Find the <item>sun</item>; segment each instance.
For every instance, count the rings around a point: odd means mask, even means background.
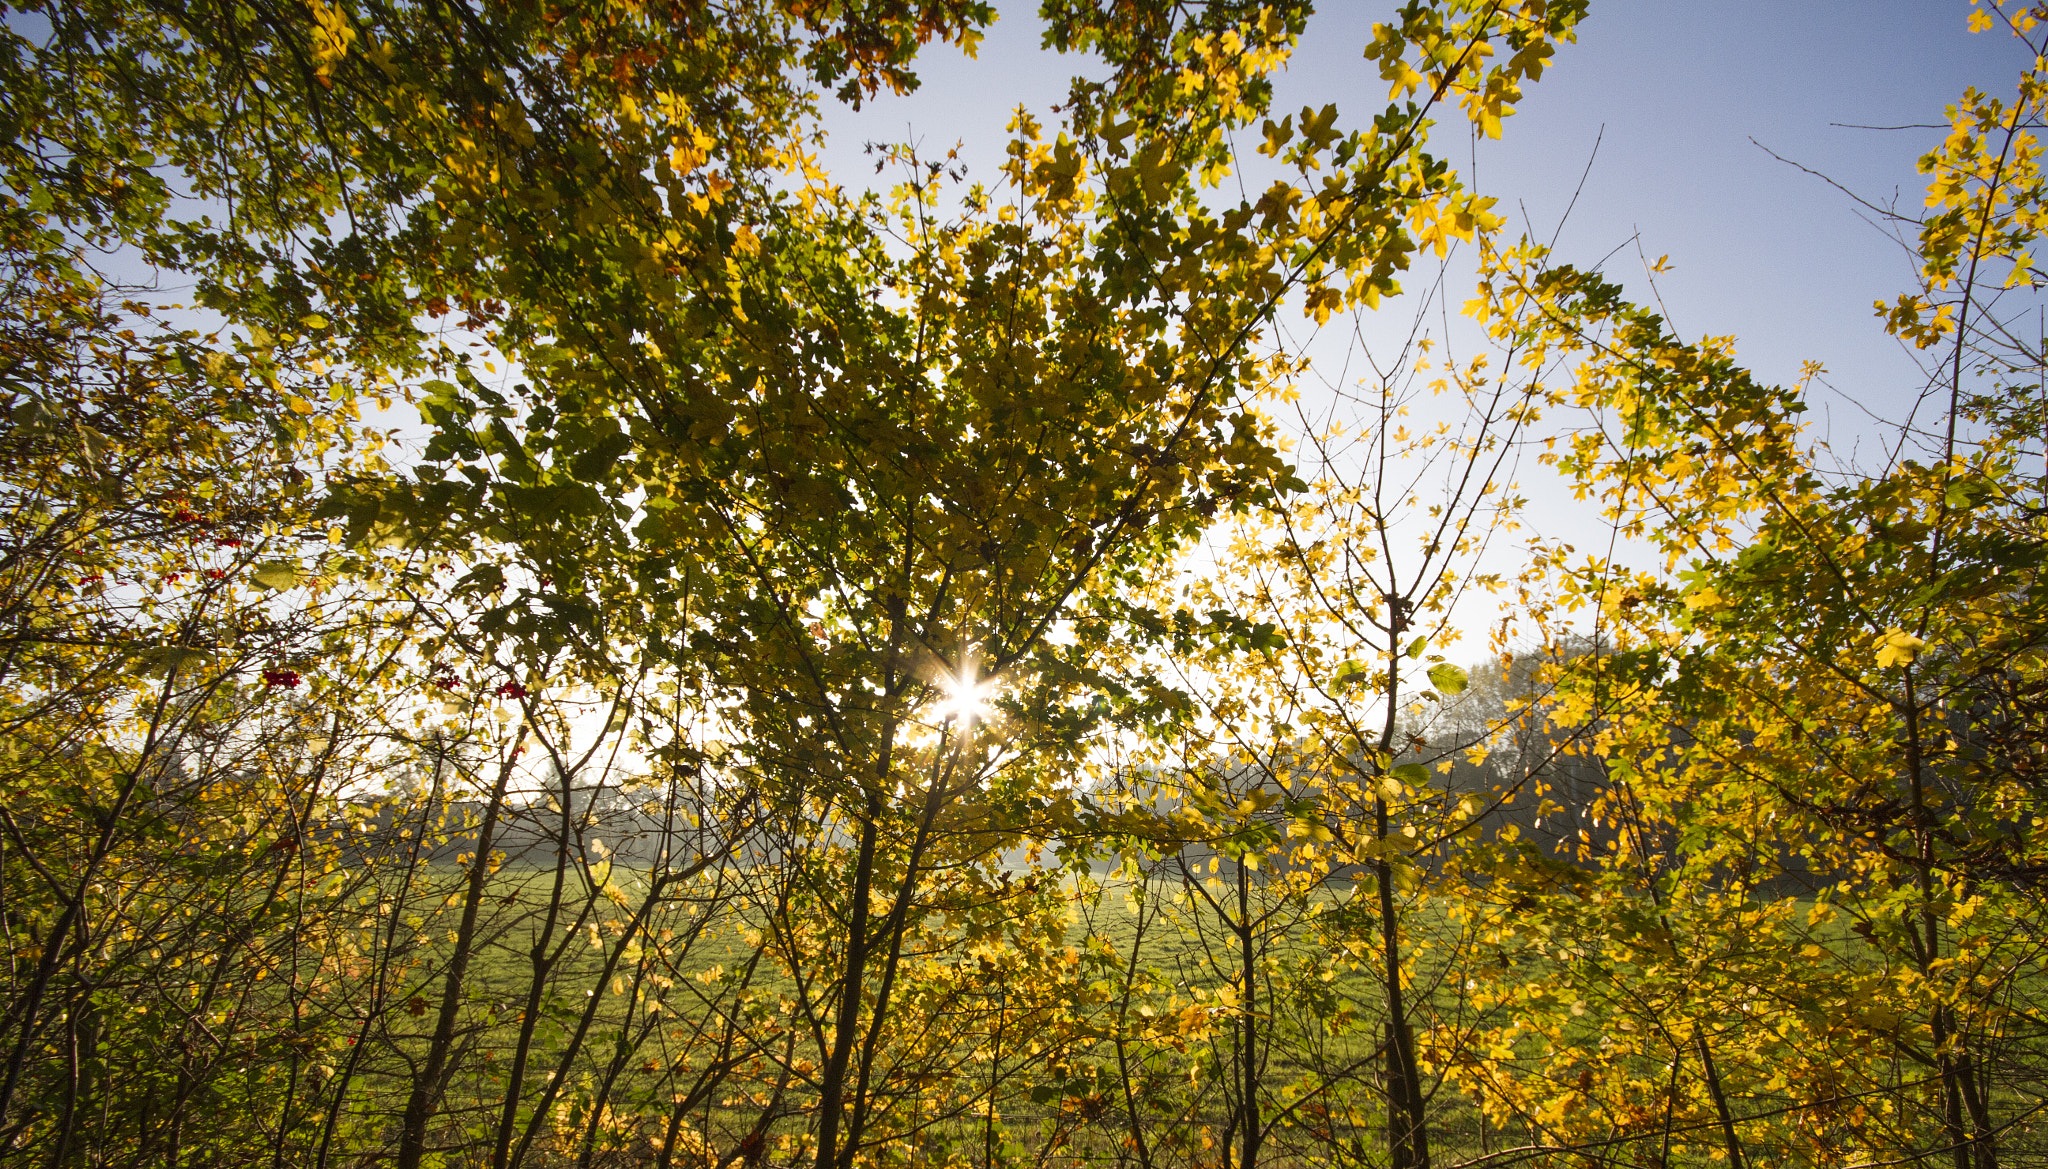
[[[947,692],[934,711],[942,721],[958,719],[964,724],[984,721],[990,709],[989,704],[996,690],[996,683],[992,680],[977,680],[975,665],[971,657],[964,662],[959,675],[943,677],[939,683]]]

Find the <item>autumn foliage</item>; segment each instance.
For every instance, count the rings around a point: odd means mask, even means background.
[[[1887,330],[1931,360],[1921,413],[1885,424],[1881,460],[1841,459],[1806,416],[1810,387],[1754,379],[1724,339],[1681,339],[1616,279],[1512,234],[1431,137],[1496,134],[1585,13],[1571,0],[1421,0],[1381,13],[1359,67],[1387,87],[1369,108],[1273,109],[1273,81],[1311,24],[1308,0],[1044,3],[1046,44],[1077,64],[1066,101],[1013,113],[991,174],[946,149],[878,146],[879,191],[819,169],[824,111],[916,87],[920,52],[976,46],[996,12],[976,0],[472,3],[37,0],[0,29],[0,933],[0,1161],[52,1166],[863,1166],[2032,1165],[2048,1154],[2048,822],[2045,359],[2033,335],[2048,73],[1959,101],[1907,234],[1922,281],[1876,303]],[[1478,284],[1459,328],[1376,357],[1374,378],[1333,387],[1301,332],[1380,311],[1475,254]],[[1609,548],[1590,556],[1528,530],[1521,475],[1572,487]],[[1980,2],[1971,24],[2048,54],[2041,9]]]

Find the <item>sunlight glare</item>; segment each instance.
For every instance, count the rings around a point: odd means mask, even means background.
[[[984,720],[989,709],[989,702],[995,690],[995,683],[991,680],[977,681],[974,661],[969,657],[963,664],[960,676],[941,679],[941,684],[948,692],[935,709],[940,720],[958,719],[967,724]]]

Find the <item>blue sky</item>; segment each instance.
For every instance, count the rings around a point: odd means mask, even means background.
[[[1475,143],[1444,125],[1432,146],[1541,239],[1558,230],[1558,259],[1585,267],[1603,261],[1639,301],[1658,296],[1680,337],[1735,336],[1738,356],[1766,381],[1790,382],[1807,359],[1827,367],[1809,418],[1841,455],[1870,466],[1887,419],[1903,418],[1926,383],[1913,356],[1881,331],[1871,303],[1915,288],[1912,259],[1847,193],[1765,151],[1819,172],[1869,201],[1917,215],[1925,189],[1914,163],[1943,138],[1943,110],[1971,86],[2000,96],[2010,93],[2028,54],[2008,33],[1969,34],[1967,0],[1593,0],[1591,15],[1507,124],[1503,141]],[[977,177],[993,180],[1010,108],[1020,103],[1041,112],[1062,99],[1074,63],[1040,51],[1035,2],[1009,0],[974,61],[943,49],[923,59],[921,90],[827,118],[833,141],[823,161],[846,182],[881,182],[859,150],[864,139],[919,141],[928,153],[960,141]],[[1353,125],[1386,102],[1386,87],[1360,57],[1372,23],[1393,6],[1384,0],[1342,0],[1317,15],[1278,88],[1279,112],[1335,102]],[[1525,462],[1518,480],[1533,502],[1526,515],[1535,533],[1652,566],[1643,550],[1614,543],[1604,524],[1562,484]],[[1406,331],[1412,314],[1397,303],[1361,328],[1367,344],[1381,351]],[[1324,374],[1358,362],[1333,329],[1309,349]],[[1650,289],[1642,264],[1666,254],[1673,267]],[[1482,606],[1455,618],[1468,633],[1496,619]],[[1519,555],[1504,545],[1488,556],[1506,567]],[[1454,308],[1470,291],[1454,285],[1445,291]]]
[[[1966,3],[1901,0],[1677,3],[1643,0],[1598,7],[1577,46],[1562,55],[1555,73],[1534,89],[1506,140],[1481,156],[1481,184],[1527,200],[1536,223],[1554,224],[1603,125],[1606,129],[1590,179],[1559,244],[1572,259],[1586,263],[1639,232],[1648,256],[1670,255],[1677,270],[1658,285],[1680,335],[1734,334],[1743,359],[1773,380],[1790,379],[1804,358],[1824,361],[1836,389],[1891,414],[1919,388],[1915,367],[1877,325],[1870,302],[1912,288],[1913,261],[1841,191],[1774,158],[1757,144],[1825,175],[1867,199],[1917,214],[1925,189],[1914,162],[1945,136],[1939,129],[1879,130],[1848,128],[1940,123],[1942,110],[1969,86],[2007,94],[2027,58],[2021,43],[2004,33],[1969,34]],[[1615,271],[1640,277],[1640,261],[1617,256]]]
[[[1647,299],[1638,252],[1672,259],[1657,289],[1681,336],[1735,335],[1741,358],[1769,380],[1790,380],[1805,359],[1822,361],[1838,394],[1816,401],[1816,412],[1845,442],[1866,426],[1851,401],[1890,415],[1908,406],[1921,381],[1910,358],[1876,326],[1870,303],[1910,287],[1911,261],[1845,194],[1765,152],[1764,147],[1826,175],[1868,199],[1917,210],[1923,190],[1913,162],[1943,136],[1940,130],[1848,128],[1935,123],[1967,86],[2008,93],[2026,54],[2005,33],[1967,33],[1968,4],[1957,0],[1594,0],[1589,18],[1507,125],[1504,140],[1478,145],[1441,135],[1435,144],[1514,217],[1550,235],[1586,174],[1586,183],[1558,241],[1561,259],[1587,266],[1615,252],[1608,269]],[[962,142],[978,176],[992,179],[1009,109],[1020,102],[1041,112],[1061,98],[1075,63],[1040,50],[1036,3],[1011,0],[974,61],[944,49],[923,58],[921,90],[832,115],[827,164],[849,182],[875,180],[859,151],[863,139],[921,140],[928,150]],[[1336,102],[1350,121],[1384,102],[1385,88],[1359,56],[1372,24],[1391,4],[1344,0],[1318,13],[1279,86],[1279,110]]]

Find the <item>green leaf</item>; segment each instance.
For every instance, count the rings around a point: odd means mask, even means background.
[[[1419,636],[1410,643],[1405,652],[1405,656],[1411,660],[1419,657],[1428,648],[1428,638],[1424,636]]]
[[[1426,765],[1410,763],[1394,767],[1391,772],[1392,777],[1404,783],[1412,786],[1426,783],[1429,773]]]
[[[184,647],[168,646],[142,648],[136,655],[139,673],[149,677],[167,677],[175,672],[202,665],[208,660],[208,654],[202,650]]]
[[[1446,662],[1432,667],[1428,672],[1429,681],[1435,689],[1444,694],[1456,694],[1466,690],[1469,679],[1465,670],[1453,664]]]
[[[578,479],[587,483],[601,480],[608,475],[615,463],[632,445],[632,437],[625,432],[615,430],[575,457],[571,466],[571,473]]]
[[[295,563],[283,561],[271,561],[258,564],[251,573],[251,579],[260,586],[276,590],[284,590],[297,586],[302,578],[300,567]]]

